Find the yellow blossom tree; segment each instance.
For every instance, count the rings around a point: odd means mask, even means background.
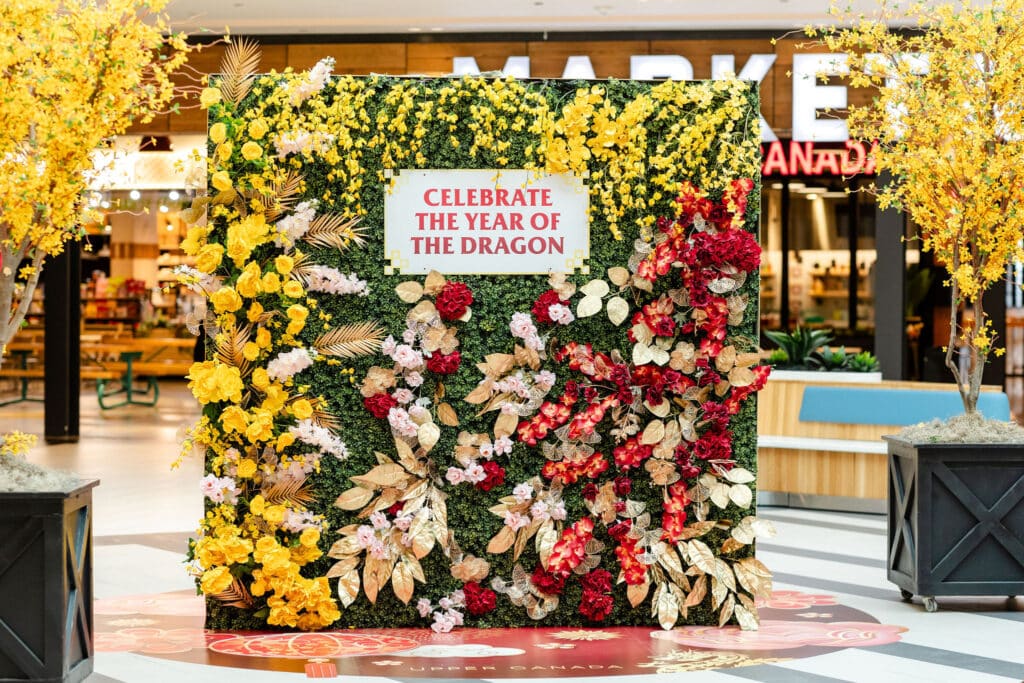
[[[998,0],[983,6],[966,1],[956,4],[914,3],[901,12],[884,0],[873,16],[856,15],[832,5],[835,26],[808,30],[832,52],[845,54],[850,86],[876,88],[877,94],[868,105],[850,108],[847,118],[851,137],[878,141],[877,168],[892,174],[892,183],[876,189],[881,207],[897,207],[907,212],[918,226],[921,249],[931,252],[947,271],[953,310],[945,363],[956,378],[967,415],[975,415],[984,366],[991,354],[1000,353],[981,297],[988,288],[1003,281],[1008,264],[1024,256],[1020,243],[1024,235],[1024,0]],[[961,372],[954,351],[959,345],[968,351],[967,372]],[[895,24],[915,27],[896,31],[886,28]]]
[[[85,196],[93,163],[93,153],[135,122],[146,122],[165,107],[175,92],[170,76],[184,64],[190,48],[181,34],[170,33],[166,17],[162,12],[168,0],[6,0],[0,4],[0,79],[4,83],[0,106],[0,308],[0,350],[8,343],[23,321],[45,258],[61,252],[66,242],[79,236]]]

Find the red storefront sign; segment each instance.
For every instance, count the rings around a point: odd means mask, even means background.
[[[762,155],[762,176],[850,176],[858,174],[870,175],[875,173],[874,146],[859,141],[848,140],[842,145],[831,144],[826,146],[816,146],[814,142],[804,142],[780,140],[761,145]]]

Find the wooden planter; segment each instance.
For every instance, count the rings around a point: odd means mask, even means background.
[[[93,671],[93,662],[92,491],[99,482],[93,479],[68,492],[22,493],[0,493],[0,681],[59,681],[71,683],[83,680]]]
[[[929,613],[938,609],[934,596],[953,595],[1016,596],[1024,593],[1024,444],[913,444],[888,436],[888,538],[887,579],[899,586],[905,601],[920,594]]]

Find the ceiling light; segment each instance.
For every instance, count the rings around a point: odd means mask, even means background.
[[[129,194],[130,199],[137,201],[141,198],[141,193],[137,190],[132,190]]]
[[[422,32],[422,28],[416,27],[411,27],[407,30],[410,32]]]
[[[105,200],[101,202],[101,207],[104,209],[109,209],[111,205],[109,201]]]
[[[444,28],[442,27],[435,27],[431,28],[432,33],[433,32],[440,32],[444,31]]]
[[[179,199],[180,195],[178,191],[176,190],[171,190],[168,195],[169,199],[173,201],[175,201]]]
[[[112,226],[110,225],[105,225],[103,229],[105,233],[111,233],[112,231]]]
[[[168,213],[169,209],[167,205],[161,204],[159,207],[159,211],[162,213]],[[170,229],[170,226],[167,227]]]
[[[166,227],[166,230],[169,231],[169,232],[174,230],[174,226],[170,224],[169,223]]]

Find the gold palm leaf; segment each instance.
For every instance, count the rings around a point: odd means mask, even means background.
[[[215,357],[218,361],[229,366],[238,367],[243,376],[248,372],[249,362],[244,356],[243,350],[246,343],[251,339],[251,324],[243,327],[234,327],[233,329],[221,332],[215,339],[216,350]]]
[[[314,343],[314,348],[321,354],[346,358],[351,358],[371,354],[379,350],[385,331],[374,321],[365,321],[360,323],[345,325],[329,331],[319,336]]]
[[[337,416],[329,412],[321,407],[327,403],[318,398],[310,401],[313,407],[314,412],[311,418],[314,423],[326,429],[333,431],[340,431],[341,427],[341,423]]]
[[[226,49],[221,64],[221,79],[219,86],[223,99],[237,106],[248,94],[258,71],[261,54],[258,44],[254,41],[243,39],[233,39]]]
[[[270,486],[263,488],[262,493],[267,503],[271,505],[283,505],[289,503],[305,506],[315,500],[314,494],[304,478],[285,477]]]
[[[366,228],[358,225],[361,220],[359,216],[350,219],[338,214],[325,214],[316,217],[311,223],[309,228],[302,239],[313,246],[332,248],[344,251],[352,245],[362,246],[366,242],[365,238]]]
[[[243,583],[236,577],[230,586],[222,592],[209,596],[211,598],[223,603],[227,606],[235,607],[243,609],[248,609],[253,607],[254,601],[250,593]]]
[[[313,271],[317,264],[311,260],[307,254],[303,254],[294,260],[290,276],[300,282],[304,287],[308,288]]]
[[[281,215],[292,208],[299,196],[303,183],[303,177],[293,170],[289,170],[283,179],[272,184],[270,191],[271,196],[267,204],[269,205],[265,213],[267,222],[276,221]]]

